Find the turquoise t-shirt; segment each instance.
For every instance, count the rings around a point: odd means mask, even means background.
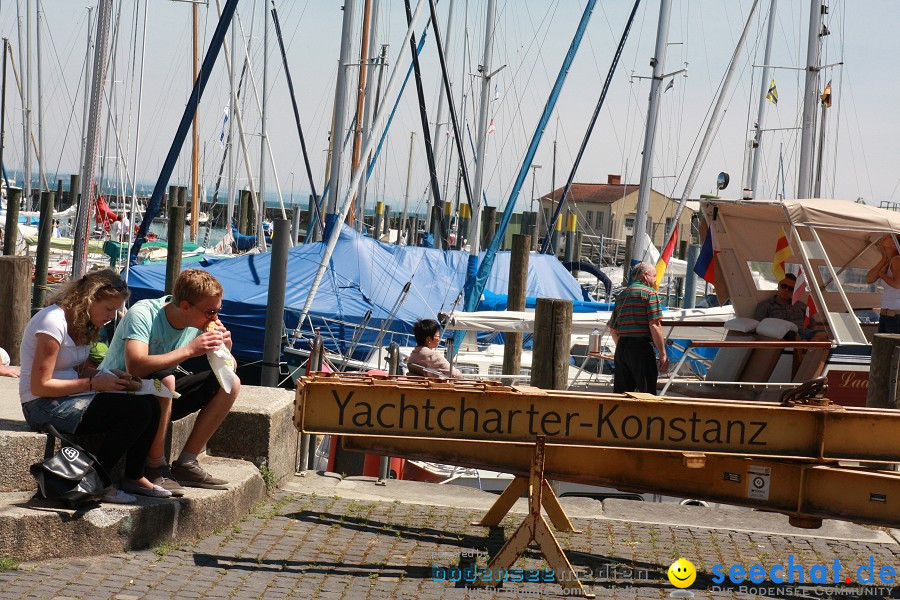
[[[170,295],[162,298],[143,300],[135,303],[128,311],[117,327],[105,358],[99,368],[125,370],[125,341],[132,339],[148,343],[148,354],[153,355],[164,354],[185,346],[202,332],[198,329],[190,326],[180,330],[172,327],[167,318],[164,309],[165,304],[171,300]]]

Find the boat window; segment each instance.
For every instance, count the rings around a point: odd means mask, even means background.
[[[747,264],[753,278],[757,290],[761,290],[772,291],[777,289],[777,282],[772,270],[773,262],[747,261]],[[797,269],[797,265],[786,265],[787,272],[795,272]]]
[[[865,280],[868,269],[864,268],[848,268],[839,274],[838,280],[846,293],[878,293],[881,288],[880,284],[866,284]],[[772,269],[772,262],[746,261],[753,278],[757,290],[770,291],[777,289],[777,284]],[[838,292],[837,284],[832,281],[827,266],[818,264],[819,275],[822,281],[830,281],[825,291],[832,292]],[[800,265],[792,264],[786,264],[787,272],[797,273]]]
[[[877,282],[872,284],[867,284],[865,280],[868,270],[867,268],[848,268],[839,274],[838,279],[841,285],[846,293],[878,293],[881,289],[881,284]],[[837,292],[837,285],[832,281],[830,281],[830,274],[824,265],[820,265],[818,270],[823,281],[829,281],[826,291],[833,292]]]

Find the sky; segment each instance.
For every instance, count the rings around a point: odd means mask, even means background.
[[[869,202],[900,202],[897,148],[900,126],[896,108],[900,87],[895,57],[900,55],[900,3],[882,0],[853,3],[830,0],[824,49],[823,81],[832,80],[834,103],[828,112],[823,161],[823,195]],[[101,161],[106,177],[133,178],[152,186],[170,146],[191,88],[191,4],[180,0],[148,0],[144,43],[144,0],[114,0],[118,34],[106,88],[114,111],[103,111]],[[540,114],[585,6],[584,0],[498,0],[492,71],[503,67],[491,80],[490,118],[495,126],[485,150],[485,191],[490,206],[505,207]],[[665,73],[687,68],[661,98],[652,187],[671,196],[681,195],[719,85],[753,2],[749,0],[673,0]],[[632,5],[630,0],[599,1],[534,160],[535,165],[517,199],[517,210],[529,209],[531,199],[565,184]],[[640,6],[603,109],[575,178],[577,182],[605,182],[610,173],[638,183],[659,4],[645,0]],[[42,0],[41,91],[46,171],[67,176],[79,163],[84,91],[84,72],[89,0]],[[341,0],[275,0],[285,38],[286,51],[317,190],[323,187],[341,35]],[[760,197],[775,197],[781,190],[780,162],[786,197],[795,197],[800,112],[809,10],[806,2],[778,0],[772,62],[779,98],[777,106],[766,102],[766,127],[776,129],[764,134]],[[732,182],[722,196],[740,196],[749,128],[756,119],[761,71],[766,24],[756,17],[727,102],[725,114],[691,197],[713,191],[717,173],[727,171]],[[369,187],[368,200],[381,199],[398,211],[406,193],[411,132],[415,132],[409,193],[410,210],[421,211],[428,194],[428,174],[415,85],[409,81]],[[265,188],[273,194],[277,175],[285,202],[306,202],[309,188],[274,27],[269,29],[266,132],[273,156],[265,162]],[[486,0],[454,0],[453,30],[446,43],[456,110],[475,138]],[[201,180],[213,189],[223,153],[219,141],[228,94],[228,74],[223,56],[219,56],[200,106]],[[238,67],[248,50],[258,96],[263,97],[263,13],[272,0],[241,0],[238,9]],[[378,15],[378,44],[388,44],[384,85],[398,60],[404,73],[410,61],[403,2],[383,0]],[[5,164],[13,169],[22,166],[23,110],[13,87],[7,95]],[[241,103],[254,178],[260,174],[261,116],[251,87],[243,92]],[[423,85],[431,128],[435,119],[441,79],[431,31],[422,55]],[[10,39],[17,69],[27,41],[18,39],[17,2],[0,0],[0,33]],[[216,0],[199,5],[201,59],[217,22]],[[189,185],[190,143],[183,147],[170,184]],[[454,198],[458,187],[443,153],[437,157],[444,196]],[[37,134],[37,43],[32,40],[32,108]],[[348,75],[352,91],[356,88],[359,41],[355,40]],[[451,0],[437,4],[443,36]],[[247,186],[247,171],[239,157],[237,187]],[[463,135],[471,179],[475,171],[467,133]],[[363,0],[356,1],[355,23],[361,23]],[[760,0],[758,13],[768,17],[769,0]],[[21,27],[25,29],[24,1],[20,1]],[[355,91],[346,104],[355,108]]]

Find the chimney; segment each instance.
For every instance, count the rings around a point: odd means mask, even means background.
[[[608,184],[615,185],[620,185],[621,183],[621,175],[615,174],[609,174],[608,177]]]

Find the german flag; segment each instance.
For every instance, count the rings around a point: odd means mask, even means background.
[[[675,245],[678,235],[678,225],[677,223],[656,265],[656,289],[659,289],[665,273],[668,264],[673,254]]]

